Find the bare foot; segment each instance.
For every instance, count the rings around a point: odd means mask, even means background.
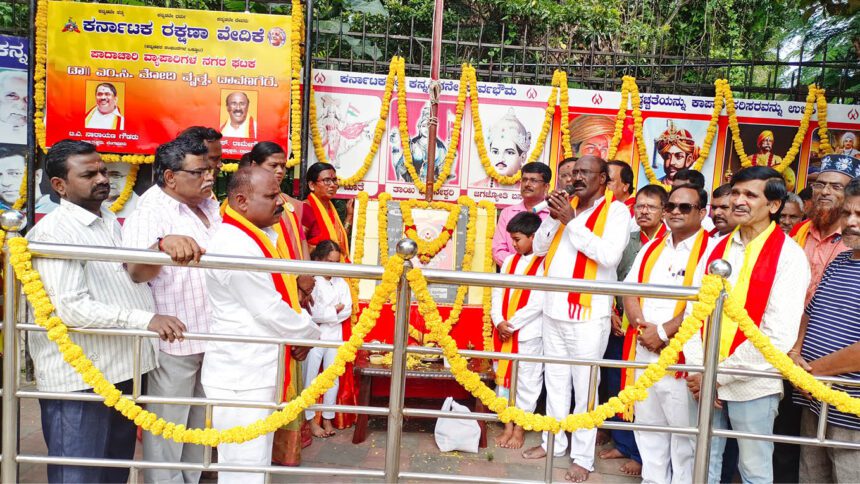
[[[571,463],[570,467],[565,475],[565,479],[569,481],[578,483],[585,482],[588,478],[590,472],[581,466],[575,463]]]
[[[322,427],[326,434],[326,437],[334,436],[336,433],[335,429],[330,419],[323,419],[323,423]]]
[[[524,442],[525,435],[525,431],[523,427],[516,425],[513,430],[513,434],[509,440],[505,443],[504,447],[512,449],[518,449],[522,447]]]
[[[619,468],[621,472],[627,475],[634,476],[641,476],[642,468],[642,464],[639,463],[633,460],[630,460]]]
[[[314,437],[321,438],[326,438],[329,436],[325,430],[314,420],[310,420],[310,425],[311,431]]]
[[[510,422],[505,424],[504,432],[496,437],[495,441],[497,446],[504,448],[510,439],[513,433],[513,423]]]
[[[543,447],[539,445],[528,449],[522,452],[522,457],[526,459],[541,459],[546,457],[546,451],[542,448]]]
[[[626,456],[616,448],[602,450],[598,455],[600,459],[613,459],[624,458],[628,456]]]
[[[603,429],[598,429],[596,439],[596,445],[601,446],[607,444],[611,439],[611,435],[609,430]]]

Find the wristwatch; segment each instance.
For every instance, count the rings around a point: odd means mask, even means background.
[[[665,330],[664,326],[661,324],[657,326],[657,332],[658,336],[664,343],[668,343],[670,339],[669,338]]]

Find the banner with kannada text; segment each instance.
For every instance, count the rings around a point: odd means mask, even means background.
[[[660,180],[670,182],[677,170],[692,165],[702,147],[713,108],[713,98],[659,94],[642,94],[643,138],[648,159],[641,161],[629,109],[616,158],[632,165],[638,187],[648,184],[643,164],[648,162]],[[374,126],[378,120],[385,87],[385,76],[315,69],[313,79],[316,93],[317,119],[323,151],[344,179],[359,170],[372,143]],[[515,173],[535,149],[551,87],[479,82],[479,109],[488,161],[502,174]],[[457,150],[451,174],[434,199],[452,201],[461,195],[493,201],[500,207],[520,202],[519,185],[500,185],[487,177],[477,146],[470,104],[466,102],[459,147],[450,146],[459,80],[442,80],[435,162],[437,174],[448,150]],[[744,152],[776,164],[789,149],[804,113],[804,102],[735,99]],[[573,155],[594,154],[607,157],[621,97],[620,92],[570,89],[566,121],[570,127]],[[404,168],[395,94],[380,148],[363,180],[356,187],[341,187],[340,195],[348,198],[363,190],[373,197],[386,191],[396,198],[422,198]],[[406,78],[409,141],[415,170],[423,180],[426,172],[428,78]],[[718,122],[716,137],[702,169],[710,189],[725,183],[740,166],[724,111]],[[835,151],[860,158],[860,106],[829,104],[827,113],[830,142]],[[806,185],[807,170],[815,171],[820,159],[817,118],[814,114],[798,155],[787,178],[795,191]],[[537,159],[554,169],[562,153],[560,127],[563,118],[558,108],[552,121],[551,135]],[[308,163],[319,161],[311,150]]]
[[[98,145],[101,151],[121,153],[149,153],[187,127],[197,125],[218,127],[225,137],[222,141],[225,157],[237,158],[259,140],[273,140],[287,146],[289,129],[290,77],[289,16],[191,10],[51,1],[48,9],[47,114],[47,146],[66,138],[85,140]]]

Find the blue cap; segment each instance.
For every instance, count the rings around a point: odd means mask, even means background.
[[[820,173],[831,172],[836,172],[844,174],[852,178],[860,176],[860,160],[850,156],[842,154],[831,154],[823,157],[821,161],[820,168]]]

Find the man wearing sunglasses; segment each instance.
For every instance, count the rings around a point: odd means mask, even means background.
[[[731,264],[732,270],[728,280],[733,289],[730,295],[736,303],[742,304],[752,321],[780,352],[788,352],[796,341],[804,306],[804,297],[810,278],[810,268],[803,250],[776,225],[787,194],[784,180],[776,170],[760,165],[740,170],[732,179],[731,205],[733,218],[739,225],[732,233],[710,246],[696,269],[693,286],[700,286],[711,262],[722,258]],[[714,405],[714,428],[725,429],[730,425],[736,431],[771,436],[783,385],[782,380],[723,374],[717,374],[717,400],[713,402],[699,402],[700,405]],[[719,349],[719,369],[733,369],[773,371],[772,367],[746,337],[737,324],[724,316],[722,322]],[[744,482],[774,482],[772,459],[774,446],[772,442],[738,438],[740,474]],[[710,448],[709,482],[719,482],[726,439],[722,437],[715,437]],[[703,346],[701,334],[698,330],[685,345],[684,352],[687,364],[703,365]],[[693,372],[686,380],[694,399],[699,400],[702,375]],[[687,303],[686,315],[691,314],[693,303]],[[696,408],[691,405],[691,417]]]
[[[647,243],[638,254],[624,282],[678,286],[690,286],[697,266],[711,239],[701,225],[706,213],[708,196],[702,187],[689,184],[674,186],[662,213],[671,231]],[[657,361],[660,351],[680,327],[686,306],[684,302],[652,298],[624,297],[624,306],[630,325],[626,334],[624,347],[632,349],[624,357],[629,361],[651,363]],[[635,436],[642,460],[642,477],[644,482],[691,482],[694,447],[691,437],[677,434],[634,431]],[[675,375],[667,375],[655,384],[648,399],[635,405],[635,423],[662,426],[685,427],[690,425],[689,401],[685,381]],[[643,370],[626,369],[627,378],[621,380],[629,385],[642,374]]]
[[[546,255],[545,263],[547,276],[602,281],[617,281],[616,269],[629,236],[629,210],[623,203],[613,200],[612,192],[607,190],[608,174],[606,161],[596,156],[586,155],[573,162],[563,162],[565,168],[570,165],[570,190],[555,190],[548,198],[550,217],[544,220],[535,237],[533,249],[536,255]],[[544,355],[566,358],[600,359],[604,354],[609,336],[612,300],[611,296],[580,293],[547,293],[544,309]],[[545,365],[545,385],[552,390],[547,395],[547,414],[561,419],[569,413],[572,389],[575,395],[575,413],[585,412],[588,404],[589,368],[580,366],[549,364]],[[573,432],[570,453],[572,462],[565,477],[569,481],[584,482],[593,470],[596,429]],[[522,454],[526,459],[545,458],[548,433],[543,433],[544,444],[527,450]],[[562,432],[555,436],[555,452],[562,455],[567,449],[567,436]]]
[[[149,248],[175,254],[185,264],[198,261],[221,222],[218,203],[211,198],[215,170],[207,157],[209,150],[204,143],[189,137],[180,137],[159,147],[156,151],[154,167],[156,184],[142,195],[136,211],[127,218],[123,227],[123,243],[126,247],[141,249]],[[178,317],[187,324],[189,333],[210,333],[211,314],[203,271],[187,267],[128,264],[128,271],[134,281],[150,283],[158,312]],[[159,342],[159,367],[148,375],[148,395],[185,398],[205,396],[200,377],[206,343],[198,340],[187,340],[173,343]],[[144,459],[151,461],[201,463],[203,456],[203,446],[178,443],[145,433],[143,439]],[[206,425],[203,406],[151,404],[148,408],[168,420],[191,428]],[[201,472],[160,469],[146,469],[145,477],[146,482],[198,482]]]

